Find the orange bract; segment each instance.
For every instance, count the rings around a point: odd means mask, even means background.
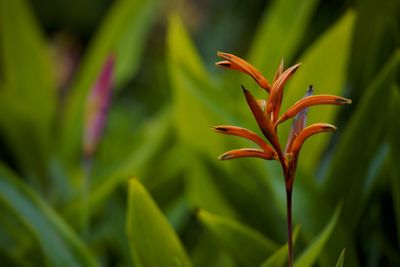
[[[281,61],[276,71],[274,76],[273,83],[275,83],[275,82],[283,72],[284,62],[282,58]]]
[[[277,124],[284,122],[284,121],[293,117],[298,113],[305,108],[312,106],[319,105],[327,104],[334,105],[346,105],[351,104],[351,100],[342,97],[330,95],[317,95],[313,96],[309,96],[302,99],[298,101],[291,107],[280,117],[276,123]]]
[[[337,128],[333,125],[326,123],[316,123],[304,128],[294,140],[293,145],[291,149],[292,150],[287,152],[290,153],[297,154],[300,150],[302,146],[305,141],[306,140],[313,135],[323,132],[328,132],[335,131]]]
[[[238,70],[249,75],[258,83],[260,87],[268,91],[268,93],[270,89],[270,85],[269,83],[259,71],[250,64],[244,60],[234,55],[226,53],[220,52],[218,52],[217,55],[226,60],[215,63],[217,66]]]
[[[231,126],[216,126],[212,128],[217,132],[223,134],[238,136],[245,138],[252,141],[260,146],[264,151],[265,152],[270,153],[274,153],[276,154],[272,147],[267,144],[263,139],[253,132],[247,129],[241,127]]]
[[[262,150],[258,149],[248,148],[241,148],[243,149],[238,149],[229,151],[223,154],[218,158],[221,160],[225,160],[237,158],[250,157],[256,157],[265,159],[270,160],[276,159],[276,153],[267,153]]]
[[[271,88],[270,94],[267,106],[267,112],[271,117],[271,121],[276,121],[279,114],[279,110],[282,102],[283,90],[283,88],[285,84],[288,80],[296,71],[300,66],[301,64],[299,63],[289,68],[285,71],[279,75],[279,76],[273,84]]]

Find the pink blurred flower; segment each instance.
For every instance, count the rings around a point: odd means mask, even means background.
[[[106,61],[88,97],[87,102],[85,126],[83,141],[84,151],[85,157],[91,157],[93,154],[101,138],[106,121],[108,110],[111,100],[114,83],[113,77],[114,71],[114,56],[109,56]]]

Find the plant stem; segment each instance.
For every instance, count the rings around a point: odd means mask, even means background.
[[[90,188],[90,179],[92,167],[92,161],[90,157],[84,157],[83,162],[83,167],[84,175],[82,183],[82,215],[81,220],[82,234],[85,239],[89,238],[88,237],[89,232],[90,216],[89,194]]]
[[[293,250],[292,231],[292,190],[290,189],[286,191],[287,211],[287,222],[288,242],[288,266],[291,267],[293,266]]]

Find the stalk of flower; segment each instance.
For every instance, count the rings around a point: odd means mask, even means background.
[[[261,158],[267,160],[277,160],[280,164],[282,168],[285,183],[287,206],[288,253],[288,263],[289,267],[293,266],[292,216],[292,193],[296,169],[300,151],[305,141],[311,136],[319,133],[335,131],[336,127],[327,123],[316,123],[306,127],[306,121],[308,108],[317,105],[346,105],[351,103],[351,100],[342,97],[330,95],[313,95],[313,90],[311,85],[308,89],[306,95],[280,116],[279,115],[283,97],[283,90],[286,83],[295,73],[301,64],[295,64],[284,71],[283,60],[281,61],[275,74],[272,84],[262,75],[260,71],[244,60],[238,57],[227,53],[219,52],[216,54],[224,60],[216,63],[217,66],[240,71],[252,77],[261,88],[265,90],[268,94],[265,99],[258,100],[254,98],[250,91],[242,85],[243,92],[247,103],[258,125],[266,140],[249,130],[240,127],[232,126],[217,126],[212,128],[217,132],[223,134],[238,136],[249,140],[256,144],[259,148],[245,148],[232,150],[223,154],[218,158],[221,160],[227,160],[246,157],[252,157]],[[279,124],[294,117],[285,149],[283,151],[277,132],[277,128]]]

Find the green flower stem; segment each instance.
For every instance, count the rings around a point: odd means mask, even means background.
[[[89,195],[90,191],[90,181],[92,166],[92,162],[91,157],[84,157],[82,164],[84,175],[82,183],[82,203],[83,209],[82,207],[81,222],[81,228],[82,234],[84,238],[88,238],[89,233],[90,215]]]

